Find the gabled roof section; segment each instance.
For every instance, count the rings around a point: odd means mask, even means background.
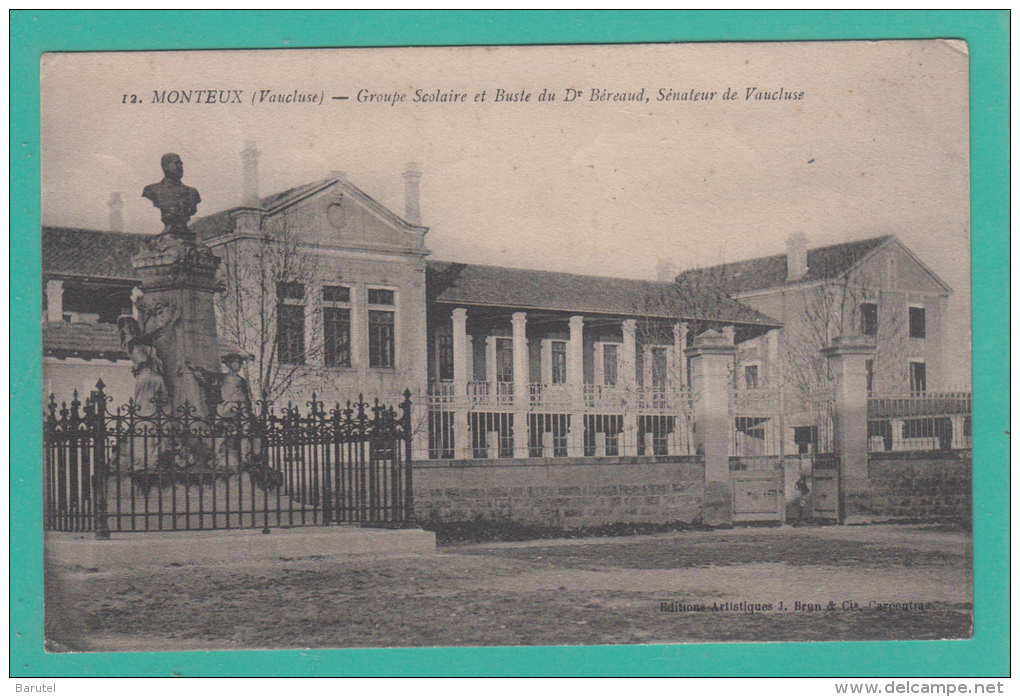
[[[366,193],[345,179],[337,179],[340,186],[360,200],[373,212],[388,223],[395,227],[424,234],[428,232],[428,227],[416,225],[410,223],[394,213],[388,208],[384,206]]]
[[[676,284],[632,279],[625,279],[449,262],[429,261],[427,265],[427,302],[475,306],[487,306],[625,316],[630,317],[699,319],[771,327],[781,326],[779,322],[743,305],[717,290],[706,290],[693,294]]]
[[[137,253],[143,241],[151,239],[151,235],[49,226],[42,228],[42,266],[44,273],[50,276],[71,276],[130,281],[135,281],[137,277],[131,265],[131,257]]]
[[[367,208],[394,227],[422,233],[427,232],[427,228],[410,224],[347,180],[335,177],[309,183],[269,195],[260,199],[260,207],[264,215],[270,215],[334,185],[360,201]],[[200,240],[207,240],[230,232],[233,228],[233,214],[245,207],[239,206],[199,218],[188,225]]]
[[[806,276],[796,281],[787,281],[787,254],[782,254],[687,271],[678,276],[678,281],[694,283],[700,285],[715,285],[723,288],[730,293],[743,293],[804,283],[838,278],[859,264],[866,257],[888,242],[895,239],[893,234],[869,239],[844,243],[808,250]]]

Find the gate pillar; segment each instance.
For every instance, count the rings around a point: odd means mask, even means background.
[[[731,372],[736,350],[731,338],[723,333],[709,330],[695,338],[694,346],[690,351],[695,407],[695,446],[704,458],[704,523],[714,526],[731,526],[733,518],[733,500],[729,464],[729,447],[731,436],[731,423],[729,409]]]
[[[874,355],[875,341],[869,337],[850,335],[835,338],[830,346],[823,349],[834,383],[834,447],[839,460],[840,519],[846,524],[870,522],[871,508],[871,491],[869,473],[867,395],[867,374],[866,361]]]

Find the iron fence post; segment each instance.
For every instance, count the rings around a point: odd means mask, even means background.
[[[107,505],[107,492],[108,470],[106,454],[106,398],[103,390],[105,386],[101,378],[97,382],[95,391],[90,397],[93,407],[93,422],[90,429],[94,448],[93,466],[95,471],[94,475],[93,490],[95,497],[95,537],[99,540],[110,540],[110,534]]]
[[[408,388],[404,390],[404,400],[401,404],[403,428],[405,466],[404,479],[404,524],[410,524],[413,520],[414,513],[413,504],[412,444],[411,392]]]

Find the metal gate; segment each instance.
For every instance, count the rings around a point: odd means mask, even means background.
[[[732,458],[730,476],[733,499],[733,522],[782,522],[784,518],[784,473],[781,457]]]
[[[839,482],[839,458],[834,455],[819,455],[814,458],[812,473],[812,517],[817,520],[836,523],[841,522]]]
[[[257,412],[248,409],[198,418],[190,406],[172,412],[164,405],[126,405],[110,412],[102,381],[82,405],[76,392],[70,403],[57,404],[52,395],[44,416],[44,522],[46,530],[91,531],[104,538],[111,532],[286,527],[355,523],[368,526],[400,526],[413,519],[410,391],[398,409],[362,400],[326,410],[314,395],[305,414],[290,403],[277,414],[272,404],[262,404]]]

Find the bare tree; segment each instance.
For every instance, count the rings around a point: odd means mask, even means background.
[[[673,345],[674,341],[672,325],[678,324],[685,335],[679,337],[681,347],[686,349],[693,339],[708,330],[724,331],[736,324],[734,313],[740,308],[729,294],[732,283],[732,272],[728,265],[721,263],[712,267],[691,269],[683,273],[675,283],[663,284],[646,295],[643,307],[634,309],[640,318],[638,325],[638,343],[663,344]],[[671,376],[677,385],[683,385],[687,380],[687,367],[679,362],[681,356],[676,356],[669,368]],[[735,366],[731,364],[731,383]],[[671,319],[663,320],[664,316]]]
[[[878,383],[875,389],[889,389],[906,381],[908,344],[905,306],[897,292],[886,289],[879,279],[873,278],[862,270],[853,268],[839,276],[814,287],[787,293],[786,301],[792,305],[784,330],[783,357],[786,382],[804,402],[830,385],[827,361],[820,351],[840,335],[865,334],[875,337],[876,350],[871,371]],[[841,266],[852,266],[851,259]]]
[[[739,304],[728,295],[729,268],[721,265],[686,273],[673,283],[650,284],[643,298],[635,304],[637,360],[643,362],[637,373],[644,376],[644,384],[638,387],[638,394],[627,397],[632,403],[635,397],[641,410],[650,409],[651,414],[659,413],[678,420],[670,429],[677,429],[688,448],[693,446],[694,405],[689,362],[686,358],[686,351],[693,339],[707,331],[732,332],[739,319],[735,314],[741,311]],[[737,361],[731,361],[729,383],[734,387]],[[653,422],[649,425],[654,429],[663,427]]]
[[[319,256],[301,241],[284,214],[262,224],[257,236],[246,236],[227,244],[219,250],[223,258],[219,274],[226,290],[218,296],[218,316],[221,336],[250,358],[245,364],[244,371],[256,399],[266,401],[278,400],[291,387],[322,363],[324,349],[321,331],[316,331],[322,312]],[[301,310],[288,310],[288,305]]]

